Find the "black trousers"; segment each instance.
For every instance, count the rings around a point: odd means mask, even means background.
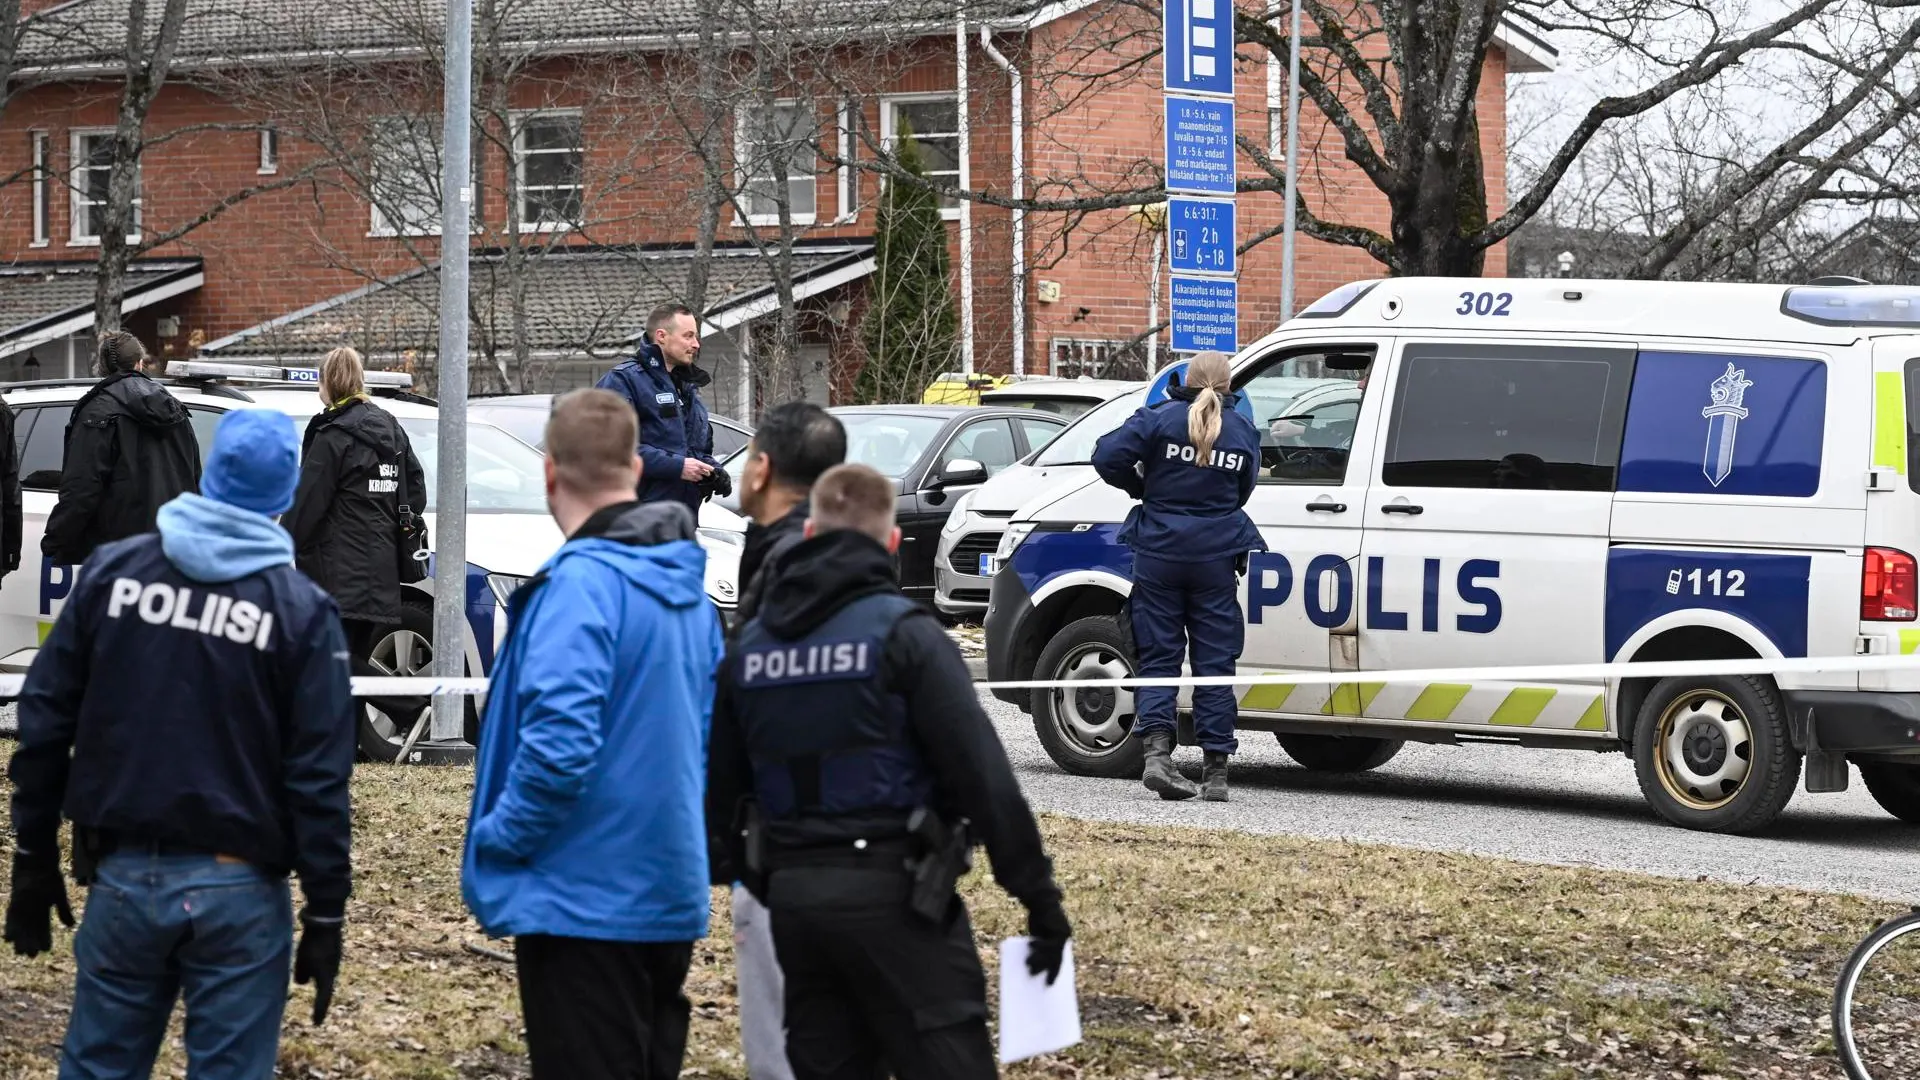
[[[693,943],[627,943],[541,935],[526,935],[515,938],[515,957],[532,1073],[535,1080],[665,1080],[679,1076],[687,1043],[691,1006],[682,991],[691,963]]]
[[[826,867],[778,870],[770,877],[767,897],[775,946],[784,978],[788,1059],[797,1080],[877,1080],[890,1074],[897,1080],[973,1080],[998,1076],[987,1020],[986,985],[964,903],[955,895],[947,926],[933,926],[906,908],[907,878],[899,871]]]

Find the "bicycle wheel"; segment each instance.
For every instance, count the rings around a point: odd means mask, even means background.
[[[1913,912],[1887,920],[1860,942],[1844,964],[1836,984],[1832,1015],[1833,1033],[1837,1054],[1850,1080],[1883,1080],[1920,1075],[1920,937],[1908,937],[1920,932],[1920,907]],[[1891,947],[1908,938],[1899,948]]]

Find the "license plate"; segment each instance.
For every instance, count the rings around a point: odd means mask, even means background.
[[[991,576],[995,573],[994,560],[994,556],[987,554],[983,554],[979,556],[979,570],[980,576]]]

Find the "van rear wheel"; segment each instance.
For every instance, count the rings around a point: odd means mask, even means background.
[[[1340,736],[1275,733],[1283,750],[1299,764],[1309,770],[1340,773],[1363,772],[1379,767],[1395,757],[1405,744],[1403,740],[1353,736]]]
[[[1909,764],[1881,762],[1863,762],[1858,765],[1863,780],[1870,794],[1879,805],[1889,813],[1904,822],[1920,824],[1920,762]]]
[[[1143,747],[1130,735],[1134,719],[1134,694],[1126,688],[1092,687],[1081,689],[1032,690],[1032,713],[1037,736],[1053,761],[1075,775],[1138,779],[1144,767]],[[1098,616],[1078,619],[1057,632],[1043,650],[1035,666],[1034,680],[1056,680],[1132,678],[1137,670],[1131,645],[1116,616]]]
[[[1670,822],[1692,829],[1728,833],[1753,833],[1765,828],[1780,814],[1795,793],[1803,758],[1792,746],[1782,699],[1770,678],[1747,676],[1668,678],[1656,683],[1641,706],[1635,728],[1633,754],[1640,788],[1652,807]]]

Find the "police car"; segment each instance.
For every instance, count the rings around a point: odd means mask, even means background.
[[[467,672],[486,675],[506,631],[505,601],[565,540],[547,510],[542,455],[496,426],[468,422],[467,598]],[[95,379],[13,384],[3,394],[14,413],[23,506],[23,567],[0,584],[0,670],[24,673],[71,590],[79,567],[56,563],[39,553],[46,520],[57,500],[66,425],[74,407]],[[301,428],[321,407],[315,369],[173,361],[165,385],[187,408],[203,455],[210,447],[219,416],[235,408],[268,408],[289,414]],[[438,439],[437,411],[430,399],[409,393],[410,374],[368,371],[365,380],[380,406],[399,419],[426,474],[424,517],[434,538]],[[431,674],[433,629],[432,576],[405,588],[401,625],[375,646],[374,665],[402,676]],[[360,750],[376,760],[394,761],[409,733],[375,708],[362,708]],[[723,611],[733,607],[738,548],[707,544],[709,555],[707,593]],[[477,698],[467,699],[467,740],[477,737]]]
[[[1844,791],[1852,762],[1879,805],[1905,821],[1920,822],[1920,669],[1510,683],[1469,678],[1419,685],[1369,683],[1367,671],[1899,654],[1920,650],[1920,463],[1911,456],[1920,409],[1920,289],[1888,286],[1411,278],[1343,285],[1234,358],[1234,379],[1262,434],[1262,474],[1247,507],[1271,550],[1252,555],[1240,589],[1247,630],[1241,672],[1352,672],[1334,687],[1269,682],[1238,687],[1241,727],[1275,732],[1287,753],[1312,770],[1361,771],[1386,763],[1405,742],[1488,742],[1630,753],[1646,800],[1668,820],[1695,829],[1751,833],[1774,820],[1803,778],[1808,792]],[[986,626],[991,680],[1125,678],[1135,670],[1125,612],[1131,555],[1113,539],[1131,504],[1124,494],[1092,478],[1030,503],[1009,521],[996,551]],[[1127,690],[994,691],[1028,710],[1052,759],[1078,774],[1137,778],[1142,767]]]

